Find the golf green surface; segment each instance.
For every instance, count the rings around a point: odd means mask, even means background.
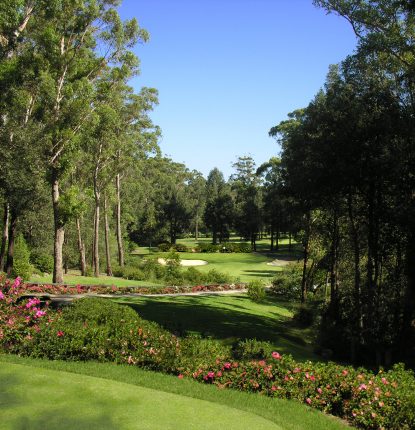
[[[235,429],[278,430],[282,427],[258,415],[220,404],[111,380],[53,370],[3,362],[0,368],[0,429],[43,429],[118,429],[150,429],[154,430],[177,429],[183,430],[190,429]]]

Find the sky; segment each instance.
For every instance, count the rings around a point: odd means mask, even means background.
[[[279,144],[267,135],[271,127],[286,119],[289,112],[306,106],[324,84],[329,65],[340,62],[356,48],[356,39],[350,25],[343,19],[334,15],[326,15],[325,11],[314,7],[311,0],[124,0],[119,11],[123,19],[136,17],[140,26],[150,31],[149,43],[137,45],[134,50],[141,62],[141,74],[130,82],[138,92],[143,86],[156,88],[159,92],[159,104],[151,115],[152,121],[162,128],[161,151],[175,161],[185,163],[190,170],[198,170],[206,176],[212,168],[217,167],[228,177],[234,172],[232,166],[238,156],[251,155],[258,165],[279,154]]]

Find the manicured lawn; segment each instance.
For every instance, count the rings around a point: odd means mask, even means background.
[[[196,269],[205,272],[214,269],[220,272],[229,274],[236,280],[242,282],[248,282],[257,279],[261,279],[268,283],[276,273],[282,270],[281,267],[266,265],[282,254],[287,255],[287,253],[273,253],[271,254],[253,253],[184,253],[179,253],[181,259],[198,260],[203,260],[209,263],[203,266],[196,266]],[[154,258],[165,258],[169,253],[153,252],[151,254],[144,252],[143,247],[136,251],[137,258],[144,257],[150,255]],[[295,261],[295,256],[292,257]]]
[[[117,302],[130,304],[144,319],[155,321],[171,331],[181,334],[190,333],[197,333],[219,339],[229,344],[239,339],[255,339],[270,341],[280,353],[290,353],[299,360],[316,359],[316,355],[312,351],[310,330],[302,329],[294,325],[292,319],[292,312],[289,304],[279,302],[270,297],[263,303],[259,304],[253,302],[244,294],[233,295],[207,296],[151,297],[129,298],[118,298]]]
[[[64,275],[64,282],[69,285],[75,285],[79,284],[84,285],[114,285],[119,287],[134,286],[159,286],[163,285],[152,282],[148,281],[143,281],[129,280],[121,278],[115,277],[109,277],[104,275],[98,278],[94,277],[83,277],[79,275],[72,274]],[[30,282],[45,283],[52,283],[52,275],[48,275],[46,276],[35,276],[31,278]]]
[[[181,429],[259,429],[316,430],[321,429],[334,430],[348,428],[345,424],[334,418],[326,416],[299,403],[275,399],[229,390],[219,390],[215,387],[201,384],[191,380],[181,380],[176,377],[146,371],[133,367],[89,362],[85,363],[37,360],[11,356],[0,355],[0,397],[1,429],[8,429],[115,429]]]

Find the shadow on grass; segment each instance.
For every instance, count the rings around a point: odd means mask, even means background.
[[[132,303],[127,299],[120,299],[116,301],[130,305],[142,318],[156,322],[168,330],[180,336],[190,333],[198,333],[206,337],[211,337],[222,340],[228,343],[240,339],[253,339],[269,341],[282,353],[289,353],[298,359],[315,359],[316,357],[311,351],[310,347],[304,339],[305,333],[299,328],[294,326],[291,318],[276,314],[276,318],[248,313],[243,306],[226,304],[228,308],[214,306],[205,301],[201,301],[194,297],[181,297],[180,300],[170,301],[164,301],[148,298]]]
[[[279,272],[281,271],[277,270],[244,270],[243,272],[248,275],[252,276],[265,277],[272,277],[274,276]]]

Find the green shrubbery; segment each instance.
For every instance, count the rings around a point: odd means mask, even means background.
[[[285,267],[283,271],[276,274],[272,281],[272,285],[270,289],[270,292],[283,299],[288,300],[299,300],[301,297],[302,267],[302,263],[290,263]]]
[[[33,267],[30,263],[30,252],[28,247],[23,237],[24,236],[19,235],[15,241],[14,254],[13,267],[11,275],[14,278],[20,277],[24,280],[28,280],[31,276],[33,271]]]
[[[172,244],[168,242],[163,242],[158,245],[158,248],[160,252],[167,252],[173,250],[171,251],[182,252],[189,252],[189,248],[185,245],[180,243],[174,244]]]
[[[54,260],[52,255],[48,254],[41,250],[32,250],[30,254],[30,263],[41,273],[52,273],[53,271]]]
[[[247,293],[249,298],[255,302],[260,302],[264,300],[266,295],[264,283],[260,280],[254,280],[250,282],[249,282],[247,286]]]
[[[252,252],[252,248],[250,244],[244,243],[232,242],[228,243],[229,242],[225,243],[217,244],[216,245],[209,243],[200,243],[196,248],[196,252],[209,253],[214,253],[218,252],[229,253],[248,253]]]

